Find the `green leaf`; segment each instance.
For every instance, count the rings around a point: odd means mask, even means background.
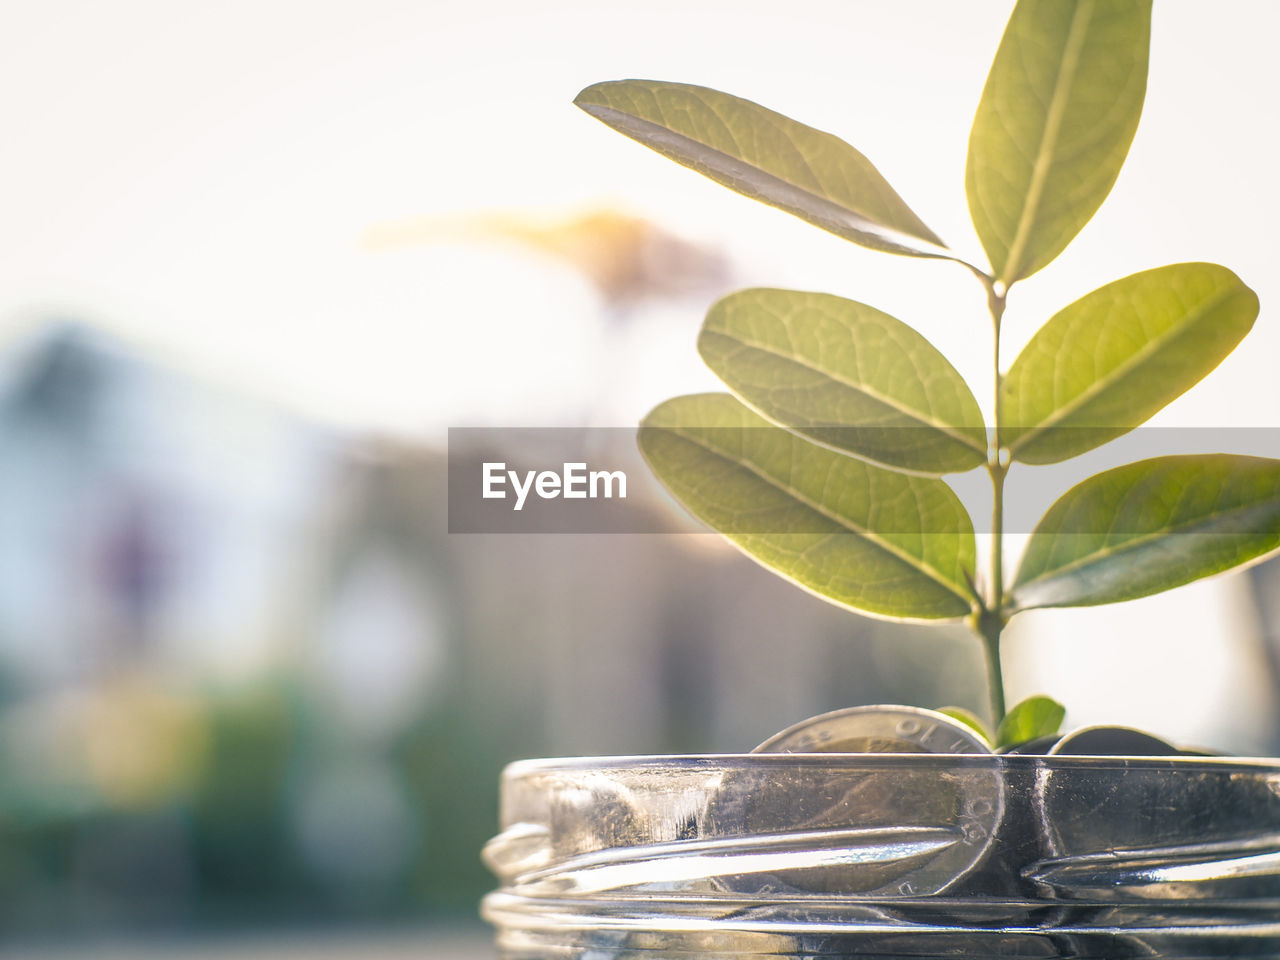
[[[1097,289],[1060,311],[1036,333],[1005,376],[1001,391],[1002,441],[1017,461],[1040,464],[1057,462],[1091,449],[1132,429],[1205,376],[1224,359],[1250,329],[1260,309],[1257,296],[1228,268],[1208,263],[1182,263],[1137,273]]]
[[[926,339],[902,322],[870,306],[831,295],[772,289],[750,289],[727,296],[710,309],[698,342],[704,360],[742,400],[770,420],[825,445],[897,469],[934,475],[970,470],[986,462],[987,440],[979,406],[958,372]]]
[[[971,216],[997,280],[1006,285],[1040,270],[1062,251],[1097,210],[1115,182],[1139,122],[1146,89],[1151,0],[1020,0],[1009,20],[986,83],[970,135],[965,188]]]
[[[966,725],[974,731],[987,743],[994,746],[994,739],[981,719],[971,711],[960,707],[949,706],[939,708],[935,711]]]
[[[1011,709],[1000,723],[996,735],[996,746],[1001,747],[1012,746],[1057,733],[1065,716],[1065,707],[1047,696],[1037,695],[1023,700]]]
[[[583,110],[622,133],[740,193],[782,209],[853,242],[879,250],[917,256],[949,258],[940,239],[911,210],[867,158],[844,141],[741,98],[695,85],[643,80],[624,80],[597,84],[584,89],[573,102]]]
[[[767,423],[734,398],[723,393],[678,397],[659,406],[646,417],[639,432],[639,448],[656,475],[686,508],[757,561],[819,596],[856,610],[891,619],[933,620],[963,617],[972,611],[974,599],[970,585],[976,551],[971,520],[955,494],[940,480],[889,471],[831,451]]]
[[[1157,593],[1261,558],[1280,548],[1280,460],[1216,454],[1163,457],[1134,463],[1097,474],[1068,491],[1048,511],[1032,533],[1012,588],[1014,608],[1094,605],[1132,599]]]

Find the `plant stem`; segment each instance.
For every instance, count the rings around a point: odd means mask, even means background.
[[[988,464],[988,471],[992,482],[993,492],[990,570],[990,585],[988,601],[988,607],[991,612],[999,614],[1004,606],[1003,585],[1004,576],[1003,567],[1003,514],[1004,484],[1008,470],[1007,466],[996,464]]]
[[[1005,700],[1000,648],[1000,639],[1007,622],[1003,609],[1003,489],[1008,467],[995,462],[988,467],[993,486],[991,561],[990,582],[986,606],[977,619],[976,628],[983,640],[986,659],[993,727],[998,727],[1005,714]],[[998,460],[998,447],[995,454]]]
[[[993,732],[998,728],[1006,713],[1003,677],[999,646],[1001,634],[1005,626],[1005,621],[1002,616],[991,611],[982,611],[976,619],[975,628],[983,640],[987,671]]]
[[[986,660],[993,728],[998,727],[1006,712],[999,639],[1008,621],[1004,611],[1003,532],[1004,498],[1004,483],[1009,467],[1003,459],[1001,395],[1002,381],[1000,358],[1001,325],[1006,303],[1007,290],[989,280],[986,284],[989,308],[993,326],[993,405],[992,409],[993,425],[987,467],[992,483],[993,495],[990,558],[990,576],[984,608],[978,615],[975,627],[983,641]]]

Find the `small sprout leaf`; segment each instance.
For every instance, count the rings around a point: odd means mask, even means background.
[[[1022,701],[1010,709],[999,725],[996,737],[996,747],[1008,747],[1057,733],[1065,716],[1065,709],[1062,704],[1046,696],[1036,695]]]
[[[1033,464],[1055,463],[1092,449],[1136,427],[1215,368],[1250,330],[1260,308],[1256,294],[1227,268],[1210,263],[1181,263],[1141,272],[1103,286],[1059,311],[1035,334],[1005,376],[1001,391],[1002,441],[1015,460]]]
[[[900,321],[869,306],[832,295],[772,289],[749,289],[730,295],[711,307],[698,342],[704,360],[744,402],[773,422],[822,444],[894,469],[933,475],[967,471],[985,463],[988,442],[979,406],[959,373],[925,338]]]
[[[977,733],[987,744],[995,746],[994,739],[984,723],[976,714],[962,707],[949,706],[938,708],[937,711],[967,726]]]
[[[594,84],[578,94],[575,104],[609,126],[668,157],[744,195],[782,209],[854,243],[882,251],[915,256],[951,259],[940,239],[914,213],[866,157],[844,141],[747,100],[704,87],[687,84],[645,80],[624,80]]]
[[[1280,548],[1280,460],[1246,456],[1217,454],[1161,457],[1118,467],[1090,477],[1064,494],[1043,517],[1031,535],[1011,592],[1014,608],[1097,605],[1133,599],[1161,592],[1262,558]]]
[[[1006,286],[1039,270],[1061,253],[1100,206],[1117,178],[1138,125],[1147,83],[1151,0],[1020,0],[1012,13],[986,81],[970,135],[965,188],[971,217],[997,280]]]
[[[975,542],[971,520],[958,498],[942,480],[890,471],[826,449],[768,423],[728,394],[683,396],[663,403],[646,417],[639,432],[639,448],[656,475],[690,513],[719,532],[758,562],[814,593],[840,605],[887,619],[920,620],[958,619],[971,611],[974,601],[968,581],[974,566]]]

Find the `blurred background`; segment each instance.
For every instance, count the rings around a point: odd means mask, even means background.
[[[499,769],[520,756],[744,751],[780,728],[819,711],[860,703],[983,704],[979,651],[963,632],[872,622],[822,604],[699,534],[640,476],[633,495],[671,535],[450,536],[445,518],[448,426],[629,426],[667,395],[715,387],[693,350],[702,312],[715,297],[743,284],[824,290],[868,301],[917,326],[988,397],[987,329],[981,292],[962,269],[866,252],[716,186],[604,128],[569,103],[587,83],[632,76],[699,82],[753,99],[854,142],[958,253],[981,262],[962,196],[966,132],[1011,3],[892,2],[520,3],[365,2],[6,4],[0,39],[0,573],[0,950],[11,956],[487,956],[475,904],[489,884],[478,850],[495,828]],[[1178,259],[1224,262],[1260,293],[1263,313],[1241,351],[1155,422],[1177,428],[1280,427],[1277,133],[1280,75],[1272,49],[1280,9],[1266,0],[1157,4],[1147,108],[1128,164],[1107,204],[1065,255],[1018,290],[1006,320],[1008,358],[1054,309],[1112,278]],[[1280,753],[1280,566],[1275,561],[1163,597],[1113,608],[1025,615],[1011,632],[1005,654],[1011,695],[1046,692],[1068,704],[1068,724],[1131,723],[1186,743],[1248,754]]]

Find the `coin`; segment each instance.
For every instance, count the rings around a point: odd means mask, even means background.
[[[1118,726],[1092,726],[1079,729],[1063,737],[1047,751],[1047,755],[1098,756],[1170,756],[1180,753],[1176,747],[1154,736],[1135,729]]]
[[[967,726],[941,713],[914,707],[894,705],[877,705],[849,708],[824,714],[796,724],[769,738],[754,749],[751,753],[919,753],[990,754],[992,749]]]
[[[876,898],[926,896],[952,889],[985,858],[1000,825],[1004,809],[1004,781],[997,762],[953,763],[939,760],[899,763],[868,759],[805,770],[802,790],[779,769],[776,777],[754,797],[744,819],[751,832],[844,834],[851,849],[850,855],[817,867],[777,873],[769,881],[798,890]],[[759,745],[752,754],[940,754],[991,756],[991,748],[966,726],[938,712],[905,706],[868,706],[836,711],[795,724]]]

